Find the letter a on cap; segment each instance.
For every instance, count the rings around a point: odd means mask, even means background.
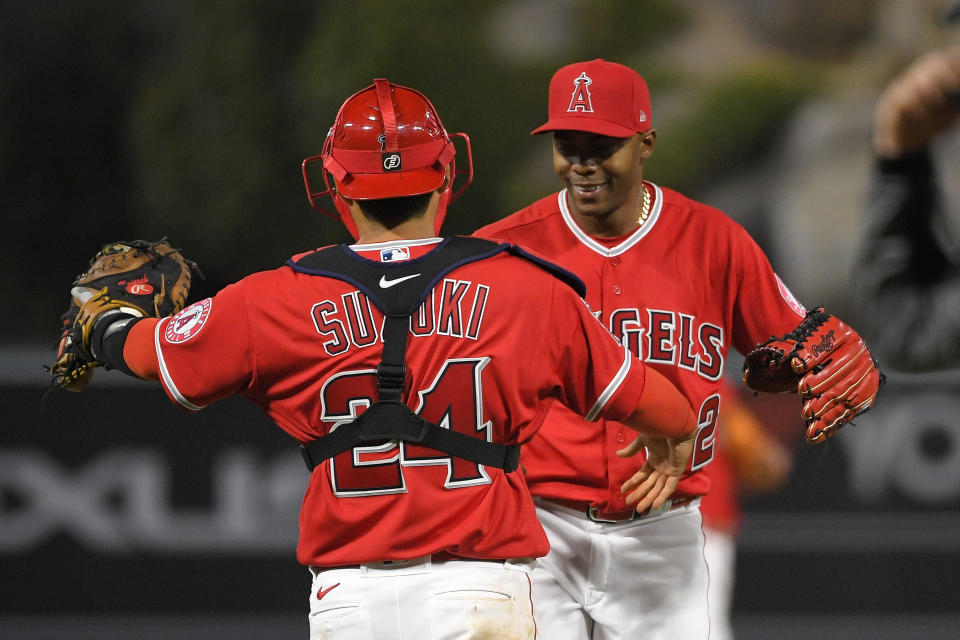
[[[575,86],[572,94],[572,98],[567,110],[569,112],[574,112],[579,111],[593,113],[590,93],[588,87],[592,83],[592,79],[584,72],[582,72],[574,81]]]

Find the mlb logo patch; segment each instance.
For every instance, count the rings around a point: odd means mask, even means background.
[[[407,260],[410,258],[410,250],[406,247],[394,247],[396,248],[385,249],[381,250],[380,254],[381,262],[393,262]]]

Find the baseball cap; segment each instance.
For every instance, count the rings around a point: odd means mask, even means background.
[[[590,61],[574,63],[563,67],[554,74],[549,85],[548,122],[534,130],[532,134],[561,130],[585,131],[613,137],[629,137],[639,132],[644,132],[651,128],[651,113],[648,87],[641,75],[629,67],[598,58]]]
[[[345,101],[328,136],[324,151],[324,166],[337,179],[339,192],[346,197],[359,200],[399,197],[427,193],[441,187],[445,178],[445,172],[455,153],[453,144],[430,101],[419,91],[391,83],[384,79],[376,79],[374,84],[356,93]]]

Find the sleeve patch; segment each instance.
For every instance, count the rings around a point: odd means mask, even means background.
[[[795,297],[778,275],[774,274],[775,275],[779,291],[784,300],[793,311],[803,318],[806,314],[806,309]]]
[[[202,329],[209,317],[212,306],[212,300],[208,298],[190,305],[173,316],[167,324],[164,333],[164,339],[171,344],[180,344],[196,336]]]

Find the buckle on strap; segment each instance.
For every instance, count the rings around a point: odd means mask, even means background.
[[[379,382],[385,387],[402,389],[405,381],[406,372],[406,368],[404,364],[397,365],[382,362],[377,365],[377,374]]]

